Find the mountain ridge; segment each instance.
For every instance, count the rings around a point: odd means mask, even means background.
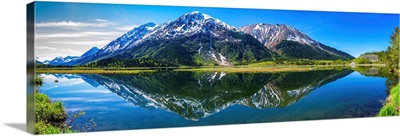
[[[59,65],[66,66],[70,66],[75,65],[76,62],[84,58],[90,57],[91,56],[100,50],[98,49],[100,48],[93,46],[95,47],[90,48],[89,50],[85,52],[80,56],[68,56],[64,57],[60,56],[53,58],[55,59],[49,60],[44,60],[43,62],[37,61],[37,64],[43,64],[57,66],[61,66]]]
[[[126,45],[125,49],[118,52],[114,52],[109,58],[117,58],[121,59],[126,58],[138,59],[143,58],[149,58],[162,61],[175,66],[184,65],[217,65],[230,66],[236,63],[246,63],[258,61],[267,58],[271,59],[274,55],[269,49],[263,48],[261,44],[246,34],[238,32],[237,29],[220,20],[199,12],[194,11],[194,12],[187,13],[172,21],[155,26],[154,28],[145,35],[130,45]],[[99,58],[92,58],[93,61]],[[227,47],[231,45],[231,49]]]
[[[239,30],[251,35],[259,41],[266,47],[282,56],[286,57],[290,59],[296,58],[297,59],[341,59],[345,60],[354,59],[354,57],[342,51],[336,49],[332,47],[327,46],[313,39],[304,33],[300,31],[295,28],[285,24],[271,24],[260,23],[256,24],[253,24],[240,27]],[[309,50],[305,53],[300,55],[298,54],[295,55],[293,54],[296,50],[292,48],[297,48],[298,51],[299,48],[303,50]],[[318,57],[311,57],[316,56]]]
[[[120,36],[92,54],[64,64],[73,65],[82,65],[100,61],[104,63],[111,63],[116,60],[124,60],[126,64],[130,60],[145,59],[153,61],[157,61],[173,66],[190,65],[188,66],[207,65],[217,65],[228,66],[246,64],[266,60],[273,60],[277,58],[296,59],[334,60],[338,59],[347,60],[353,59],[354,57],[344,52],[325,45],[313,39],[304,33],[291,26],[284,24],[269,24],[261,23],[248,25],[236,28],[218,19],[206,14],[197,11],[193,11],[185,14],[174,20],[156,25],[155,23],[150,22],[134,28]]]

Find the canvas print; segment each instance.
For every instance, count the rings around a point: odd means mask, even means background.
[[[350,118],[390,116],[398,116],[400,111],[399,58],[399,14],[280,10],[166,6],[75,3],[35,2],[27,6],[35,7],[28,11],[35,21],[31,22],[33,42],[27,45],[34,48],[35,71],[34,110],[34,134],[50,134],[177,127],[234,124]]]

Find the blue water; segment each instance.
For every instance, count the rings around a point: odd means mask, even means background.
[[[48,95],[52,101],[61,101],[70,117],[80,111],[87,112],[73,123],[73,127],[77,127],[93,119],[98,126],[90,131],[134,129],[189,126],[247,123],[307,120],[364,117],[376,116],[382,106],[382,102],[386,99],[386,93],[385,78],[365,76],[357,72],[347,71],[332,71],[328,72],[301,73],[249,74],[203,73],[188,73],[183,72],[159,73],[147,75],[104,75],[38,74],[45,81],[39,91]]]

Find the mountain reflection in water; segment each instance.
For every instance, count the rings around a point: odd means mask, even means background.
[[[348,75],[353,71],[349,70],[337,71],[335,70],[327,70],[323,71],[301,72],[275,73],[235,73],[213,72],[207,73],[185,72],[168,72],[146,73],[130,75],[123,75],[119,74],[111,75],[100,75],[88,74],[72,75],[54,74],[54,76],[59,77],[63,76],[67,78],[80,78],[94,87],[103,86],[127,101],[135,105],[149,110],[157,108],[173,112],[189,120],[196,121],[222,111],[226,108],[237,104],[260,109],[286,107],[297,102],[314,90],[326,84]]]

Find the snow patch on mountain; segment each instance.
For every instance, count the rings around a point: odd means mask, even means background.
[[[254,24],[241,27],[238,29],[246,33],[251,34],[251,35],[267,47],[267,48],[272,49],[278,44],[282,41],[285,40],[293,41],[312,46],[317,46],[319,43],[312,39],[310,37],[296,29],[290,26],[283,24],[271,24],[257,23],[259,24]]]
[[[140,40],[150,32],[151,32],[155,29],[156,25],[155,23],[151,22],[150,22],[143,25],[136,27],[133,29],[124,34],[115,40],[112,41],[101,49],[99,50],[98,54],[101,55],[108,55],[113,53],[114,52],[119,51],[132,46],[136,41]]]
[[[48,64],[51,65],[62,65],[66,63],[74,61],[80,58],[78,57],[80,56],[68,56],[64,58],[64,57],[59,56],[50,61],[49,62]]]

